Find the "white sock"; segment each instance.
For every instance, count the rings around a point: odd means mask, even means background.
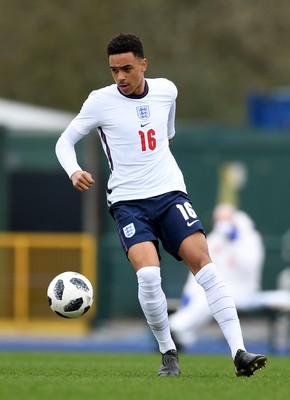
[[[240,324],[233,298],[230,294],[228,289],[216,268],[215,264],[211,263],[203,267],[195,276],[196,280],[204,288],[209,307],[212,315],[218,323],[226,339],[231,350],[232,357],[234,358],[238,349],[245,350]]]
[[[176,349],[175,345],[171,337],[168,318],[167,305],[167,301],[164,293],[161,287],[160,267],[149,266],[148,267],[144,267],[137,271],[138,287],[138,298],[142,309],[148,324],[158,343],[160,352],[164,353],[169,350]]]

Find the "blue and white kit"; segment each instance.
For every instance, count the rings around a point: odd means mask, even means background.
[[[104,152],[107,158],[110,171],[107,190],[107,200],[117,224],[121,241],[125,250],[133,244],[147,240],[157,241],[158,236],[161,240],[164,247],[176,257],[178,248],[182,240],[194,231],[202,229],[200,220],[192,225],[188,225],[195,215],[188,198],[183,176],[169,148],[169,140],[175,136],[175,114],[177,91],[176,86],[170,81],[164,78],[146,79],[144,93],[139,96],[135,95],[125,96],[118,89],[116,84],[91,92],[78,114],[63,133],[57,143],[56,152],[59,161],[70,177],[75,172],[82,169],[78,164],[74,146],[83,136],[96,131],[100,138]],[[155,207],[160,204],[159,213],[153,218],[155,222],[151,225],[143,223],[141,229],[141,219],[132,216],[132,201],[140,203],[142,199],[152,200],[143,202],[139,209],[140,216],[145,202],[147,212],[152,216],[152,202]],[[125,210],[124,205],[131,208],[127,216],[123,217]],[[155,228],[157,219],[159,223],[159,228]],[[161,197],[156,201],[157,196],[163,196],[161,202]],[[179,227],[177,221],[181,221]]]

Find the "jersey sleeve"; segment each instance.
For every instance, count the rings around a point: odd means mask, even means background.
[[[82,108],[78,114],[73,120],[70,125],[78,132],[83,135],[85,135],[89,133],[100,124],[101,105],[99,99],[98,90],[92,92],[83,104]]]
[[[55,150],[58,160],[68,175],[70,178],[74,172],[82,170],[78,163],[74,146],[81,138],[82,140],[83,135],[76,131],[70,124],[67,128],[62,134],[57,141]]]
[[[168,86],[172,100],[172,104],[169,112],[168,121],[168,126],[167,130],[168,134],[168,139],[172,139],[175,135],[175,125],[176,105],[176,100],[178,93],[177,89],[174,83],[168,80],[167,79]]]
[[[100,117],[100,105],[98,91],[93,91],[86,100],[77,116],[73,119],[67,128],[62,134],[58,140],[55,149],[57,158],[69,177],[71,177],[73,173],[82,169],[78,163],[74,146],[77,142],[83,138],[83,136],[88,134],[99,125]]]
[[[175,118],[176,108],[176,104],[175,99],[174,101],[169,112],[168,121],[168,130],[167,128],[168,135],[168,139],[172,139],[175,135]]]

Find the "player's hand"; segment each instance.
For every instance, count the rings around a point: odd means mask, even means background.
[[[85,191],[89,189],[94,183],[95,182],[90,173],[86,171],[76,171],[71,177],[72,183],[75,189],[79,190],[80,191]]]

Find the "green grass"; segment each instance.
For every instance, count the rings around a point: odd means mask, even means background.
[[[106,400],[114,399],[119,400],[171,400],[204,399],[216,400],[239,399],[248,400],[261,398],[272,400],[285,399],[289,398],[290,388],[290,358],[284,357],[270,357],[266,368],[256,372],[254,376],[250,378],[235,376],[232,362],[229,356],[217,356],[181,355],[180,360],[182,375],[174,378],[157,377],[156,373],[160,363],[160,354],[136,354],[76,353],[22,352],[0,352],[0,399],[7,400]]]

